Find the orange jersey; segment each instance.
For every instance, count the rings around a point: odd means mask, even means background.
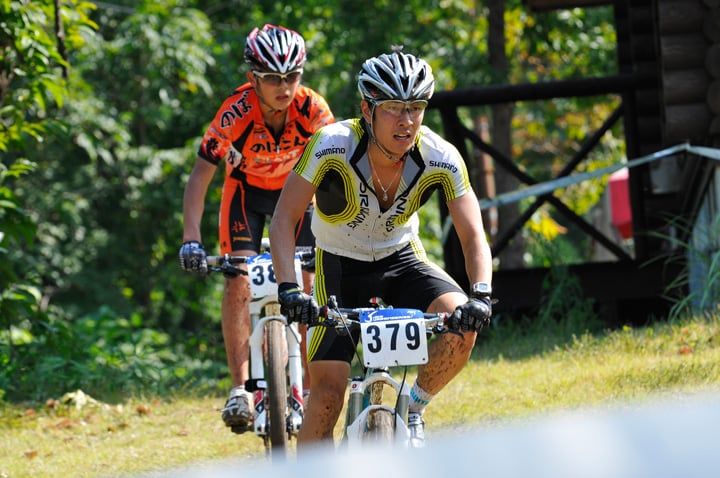
[[[277,139],[266,126],[262,116],[259,99],[251,85],[248,83],[238,88],[224,101],[204,135],[198,152],[199,156],[217,166],[223,160],[226,164],[226,177],[242,181],[251,186],[268,190],[278,190],[282,188],[288,175],[296,163],[312,134],[324,125],[334,122],[334,117],[325,99],[315,91],[302,85],[298,86],[295,98],[288,108],[285,128]]]

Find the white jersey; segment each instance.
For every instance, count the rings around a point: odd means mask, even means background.
[[[381,210],[374,186],[367,153],[368,135],[359,119],[351,119],[322,127],[311,139],[294,170],[300,176],[317,186],[315,209],[312,222],[312,230],[319,248],[334,254],[362,261],[375,261],[388,256],[413,242],[422,248],[418,234],[419,221],[417,212],[437,188],[447,201],[460,197],[471,190],[467,169],[461,156],[455,147],[425,126],[420,127],[415,146],[406,157],[403,171],[394,201],[388,210]]]

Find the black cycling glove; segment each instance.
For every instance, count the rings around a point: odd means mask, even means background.
[[[314,298],[301,290],[298,284],[285,282],[278,285],[278,299],[281,306],[281,313],[287,317],[289,324],[296,321],[302,324],[306,324],[311,321],[317,319],[319,314],[319,308]]]
[[[469,298],[467,303],[458,306],[448,320],[447,326],[452,330],[480,332],[484,327],[489,326],[492,313],[492,300],[487,296]]]
[[[207,274],[208,272],[207,255],[201,243],[197,241],[189,241],[183,243],[179,251],[180,266],[183,270]]]

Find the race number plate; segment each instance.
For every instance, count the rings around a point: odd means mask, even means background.
[[[251,257],[247,262],[249,281],[250,279],[251,296],[253,300],[276,296],[278,284],[273,269],[271,256],[268,252]],[[302,277],[300,261],[296,258],[295,263],[296,281],[302,288]]]
[[[360,315],[363,358],[366,367],[378,367],[425,364],[428,360],[426,327],[422,311],[412,309],[394,308],[363,311]]]

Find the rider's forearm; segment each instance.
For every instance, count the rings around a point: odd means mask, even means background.
[[[491,250],[488,243],[482,240],[476,240],[464,251],[466,271],[471,285],[476,282],[484,282],[490,284],[492,283],[492,261]]]
[[[183,206],[183,242],[192,240],[201,241],[201,232],[200,228],[202,217],[204,210],[204,195],[199,195],[192,187],[190,183],[185,191]]]
[[[481,212],[476,197],[474,193],[468,193],[447,203],[462,249],[465,260],[465,267],[470,283],[480,282],[491,283],[493,270],[491,250],[486,238],[483,226]]]
[[[286,215],[276,213],[271,220],[269,231],[269,235],[273,267],[278,285],[283,282],[297,282],[294,266],[295,246],[295,229],[290,219]]]
[[[183,242],[190,241],[200,241],[201,237],[200,228],[203,213],[205,206],[202,200],[198,201],[188,199],[188,195],[186,193],[183,205]]]
[[[217,167],[201,159],[198,159],[190,175],[184,191],[183,200],[183,241],[201,241],[201,223],[204,210],[204,204],[207,190]]]

